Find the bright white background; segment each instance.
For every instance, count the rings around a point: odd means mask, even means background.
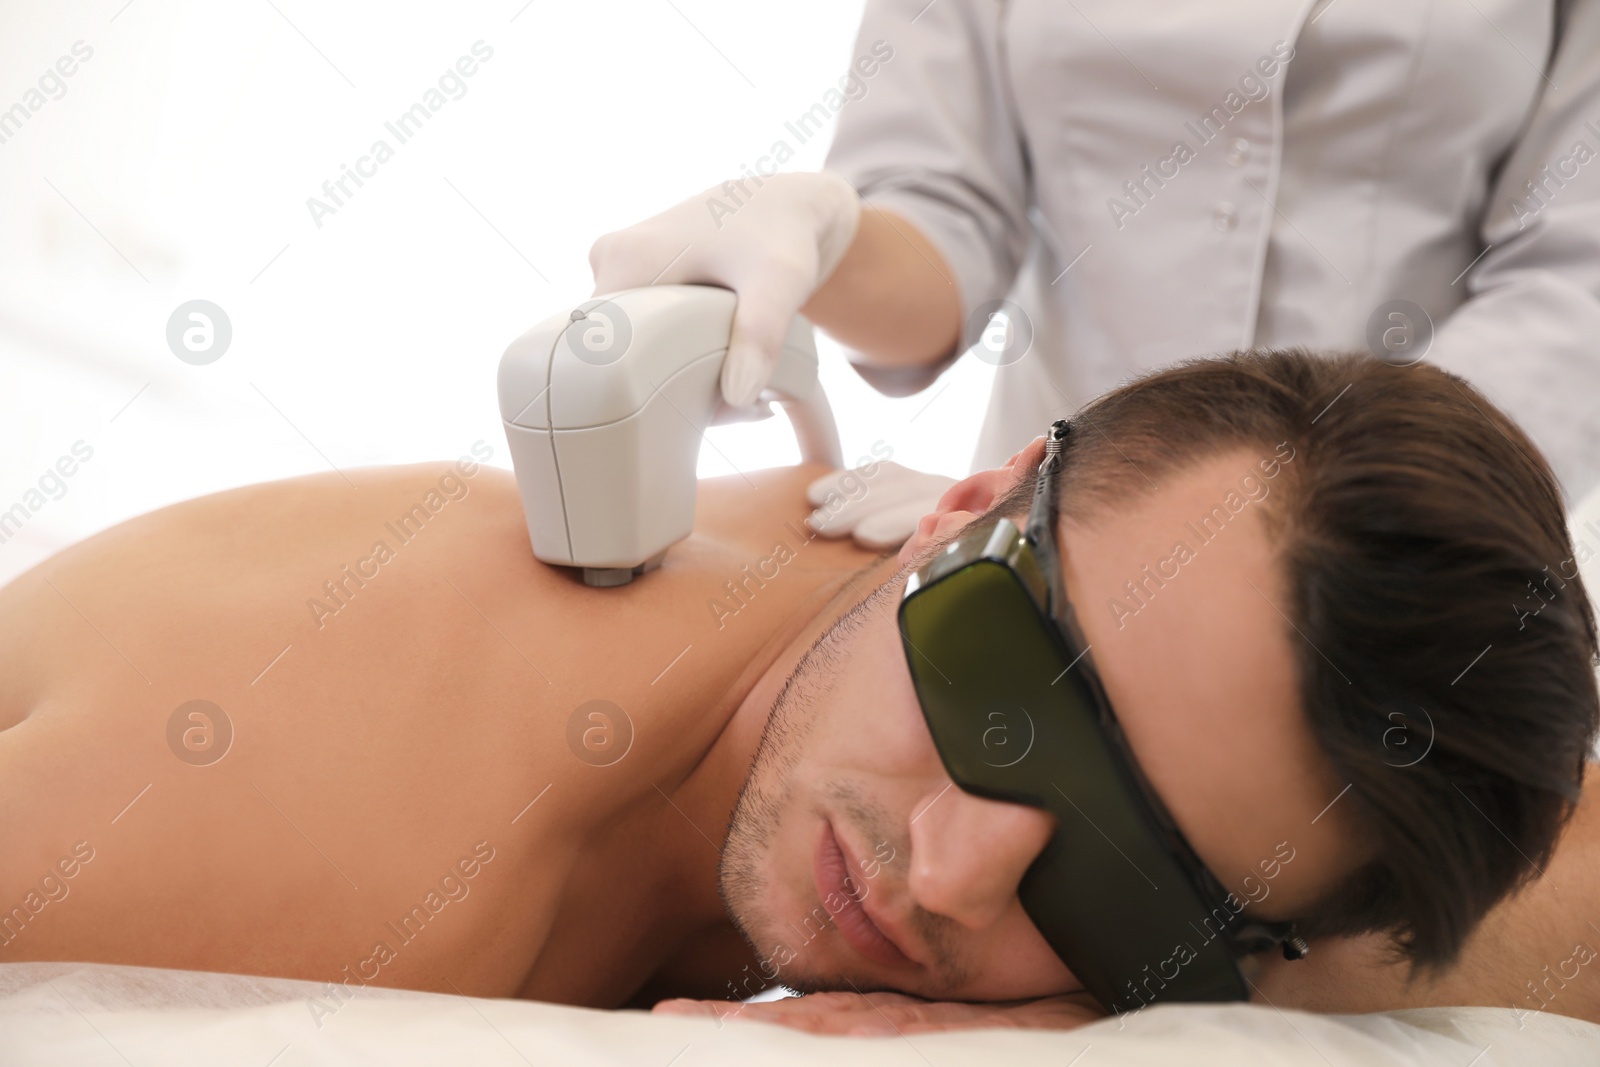
[[[0,111],[16,103],[79,40],[94,53],[0,150],[0,511],[12,506],[80,438],[94,455],[0,552],[0,583],[88,533],[161,505],[241,484],[330,469],[455,457],[483,438],[509,467],[495,402],[495,366],[506,344],[529,326],[591,294],[587,249],[598,234],[633,223],[734,174],[785,138],[798,153],[785,169],[819,169],[832,129],[800,145],[783,124],[818,102],[850,62],[861,0],[820,0],[792,5],[676,0],[317,4],[307,0],[126,0],[68,4],[0,2]],[[824,377],[850,461],[881,437],[904,464],[957,475],[966,473],[993,369],[969,357],[923,395],[894,401],[871,392],[820,334]],[[494,57],[319,230],[305,203],[388,131],[382,125],[405,111],[481,38]],[[766,423],[713,429],[701,475],[751,469],[797,459],[782,416]],[[166,346],[166,319],[179,304],[197,297],[218,303],[232,320],[233,342],[220,361],[198,368],[179,361]]]

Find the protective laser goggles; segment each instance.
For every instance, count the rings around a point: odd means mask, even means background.
[[[1055,817],[1055,833],[1019,883],[1020,903],[1059,957],[1108,1012],[1121,1013],[1158,1001],[1248,1000],[1249,988],[1239,960],[1280,944],[1289,959],[1306,954],[1292,923],[1260,923],[1242,917],[1242,901],[1225,890],[1191,848],[1138,767],[1102,687],[1066,596],[1058,560],[1056,491],[1070,424],[1059,420],[1050,427],[1025,532],[1003,517],[974,525],[909,579],[898,611],[899,626],[912,680],[936,748],[955,785],[973,795],[1045,809]]]

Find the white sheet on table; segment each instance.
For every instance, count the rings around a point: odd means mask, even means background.
[[[1397,1067],[1401,1065],[1594,1067],[1600,1060],[1600,1026],[1555,1015],[1515,1013],[1505,1008],[1437,1008],[1351,1016],[1318,1015],[1247,1005],[1185,1005],[1150,1009],[1120,1026],[1115,1019],[1068,1032],[987,1030],[881,1038],[820,1037],[748,1021],[728,1022],[571,1008],[525,1001],[471,998],[368,988],[319,1021],[310,1007],[313,997],[335,1006],[318,983],[69,962],[0,965],[0,1062],[9,1065],[245,1065],[283,1067],[380,1063],[397,1067],[425,1064],[617,1064],[632,1067],[826,1063],[831,1067],[943,1067],[947,1064],[1000,1063],[1010,1067],[1130,1067],[1251,1063],[1303,1067]]]

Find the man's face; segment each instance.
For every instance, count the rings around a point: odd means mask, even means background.
[[[720,877],[724,899],[770,978],[801,990],[893,989],[938,999],[1001,1000],[1037,997],[1081,988],[1020,906],[1017,884],[1053,833],[1053,818],[1043,810],[980,798],[952,786],[927,731],[909,676],[894,617],[905,576],[884,566],[871,574],[881,593],[834,625],[801,661],[777,701],[731,823]],[[1359,854],[1345,809],[1333,802],[1345,785],[1320,756],[1301,712],[1293,661],[1299,637],[1285,618],[1288,592],[1263,519],[1261,456],[1236,450],[1217,455],[1079,526],[1064,522],[1059,532],[1064,583],[1103,684],[1141,768],[1202,860],[1255,918],[1288,918],[1353,867]],[[954,515],[939,526],[941,535],[962,521]]]

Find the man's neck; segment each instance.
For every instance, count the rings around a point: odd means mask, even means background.
[[[718,894],[715,868],[740,791],[749,773],[775,699],[800,658],[822,632],[894,570],[895,560],[887,556],[856,572],[837,572],[818,582],[752,658],[735,686],[724,694],[708,694],[708,712],[726,723],[714,742],[675,790],[662,785],[667,803],[660,804],[662,854],[657,859],[677,872],[685,893],[656,901],[652,921],[686,931],[684,948],[662,967],[645,991],[648,996],[723,996],[730,981],[739,977],[756,959],[729,919]],[[683,832],[685,823],[694,828],[692,833]]]

